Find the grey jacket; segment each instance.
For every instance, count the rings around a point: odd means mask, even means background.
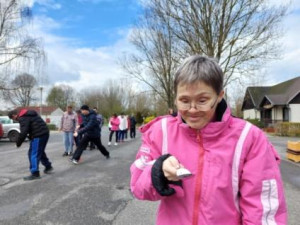
[[[76,127],[78,124],[78,119],[76,114],[72,112],[70,115],[68,112],[65,112],[62,117],[61,120],[61,124],[60,129],[65,132],[74,132]]]

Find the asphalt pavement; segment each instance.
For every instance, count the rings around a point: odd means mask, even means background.
[[[55,172],[50,175],[43,174],[40,180],[24,182],[22,177],[28,175],[28,162],[27,157],[28,141],[19,149],[15,148],[14,144],[6,141],[0,141],[0,225],[7,225],[92,225],[96,224],[131,225],[146,225],[155,224],[155,215],[158,203],[154,202],[135,200],[129,192],[130,165],[134,160],[136,152],[141,142],[139,136],[134,140],[127,141],[117,146],[107,147],[111,154],[111,159],[107,160],[98,150],[86,150],[79,165],[74,165],[68,161],[68,157],[63,157],[62,133],[52,132],[47,149],[47,153],[54,166]],[[291,162],[285,159],[285,148],[288,138],[276,137],[268,137],[275,146],[282,158],[281,169],[289,212],[289,225],[299,225],[297,218],[300,206],[300,181],[299,176],[300,168],[299,164]],[[108,132],[107,128],[103,130],[102,141],[106,145],[108,141]]]

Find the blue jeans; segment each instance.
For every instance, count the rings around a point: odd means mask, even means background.
[[[28,156],[30,164],[30,170],[32,174],[37,175],[39,174],[39,164],[40,162],[46,167],[44,168],[49,168],[51,167],[51,163],[48,158],[45,152],[45,149],[49,138],[49,134],[48,134],[41,137],[32,139],[30,142],[30,148],[29,146]]]
[[[126,130],[120,130],[118,133],[118,139],[119,143],[120,141],[124,141],[124,138]]]
[[[64,132],[64,137],[63,135],[64,139],[65,151],[67,153],[72,153],[73,151],[73,132]]]

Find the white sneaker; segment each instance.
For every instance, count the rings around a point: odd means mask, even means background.
[[[112,145],[111,144],[111,142],[108,142],[108,146]]]
[[[78,161],[74,159],[72,161],[73,164],[77,165],[78,163]]]
[[[119,145],[117,144],[119,143],[114,143],[115,146]]]

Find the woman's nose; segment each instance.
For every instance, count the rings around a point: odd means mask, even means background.
[[[190,107],[189,112],[198,112],[198,110],[196,106],[196,104],[191,104]]]

